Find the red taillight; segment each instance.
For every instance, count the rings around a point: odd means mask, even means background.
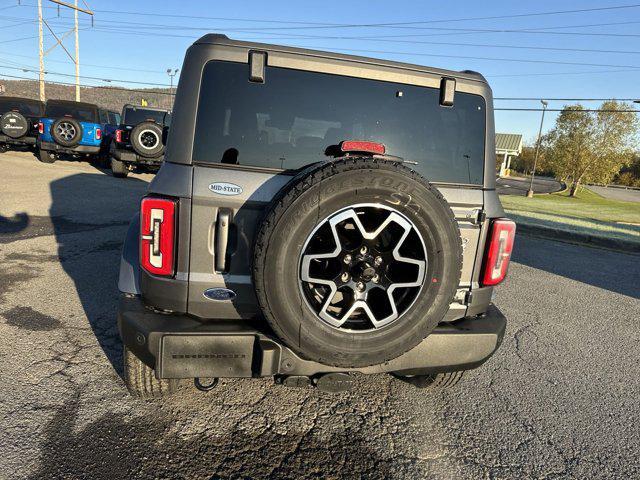
[[[495,219],[491,223],[487,247],[484,259],[484,264],[481,282],[482,286],[490,286],[495,285],[503,281],[506,275],[514,243],[516,226],[513,221],[506,219]]]
[[[118,129],[118,130],[115,131],[115,141],[118,143],[122,143],[122,139],[123,131]]]
[[[386,149],[384,144],[374,142],[364,141],[344,141],[340,143],[340,148],[342,152],[363,152],[384,155]]]
[[[100,140],[102,136],[102,132],[100,128],[97,128],[95,131],[95,138],[98,140]]]
[[[43,122],[38,122],[38,132],[41,134],[45,133],[44,132],[44,126]]]
[[[176,201],[167,199],[150,197],[143,199],[141,203],[140,236],[140,262],[143,269],[154,275],[170,276],[174,274],[176,207]]]

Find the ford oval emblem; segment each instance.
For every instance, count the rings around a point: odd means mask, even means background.
[[[236,293],[230,289],[224,288],[211,288],[204,291],[203,295],[207,298],[214,301],[230,301],[236,298]]]
[[[232,183],[222,182],[217,182],[209,185],[209,190],[216,194],[228,196],[241,194],[243,191],[242,187]]]

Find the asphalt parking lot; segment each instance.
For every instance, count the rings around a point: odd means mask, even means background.
[[[270,380],[227,380],[207,395],[191,388],[164,400],[140,401],[129,397],[121,380],[121,346],[115,322],[120,245],[128,223],[152,175],[135,175],[122,181],[86,163],[59,161],[52,165],[40,164],[29,154],[3,154],[0,163],[0,478],[448,478],[640,478],[640,405],[638,395],[640,328],[640,257],[529,237],[519,236],[508,282],[498,289],[496,303],[510,320],[503,346],[487,364],[469,373],[455,389],[440,391],[419,390],[385,375],[358,377],[356,390],[335,394],[274,386]]]

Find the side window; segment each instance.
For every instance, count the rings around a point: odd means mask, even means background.
[[[105,124],[109,123],[109,121],[108,116],[106,111],[102,109],[99,109],[99,120],[101,124]]]
[[[110,112],[108,113],[109,119],[109,123],[113,125],[119,125],[120,123],[120,114],[114,112]]]

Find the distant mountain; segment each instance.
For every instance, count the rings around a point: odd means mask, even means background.
[[[141,105],[143,99],[147,101],[149,106],[164,108],[169,108],[173,101],[173,96],[154,92],[169,92],[169,88],[139,89],[122,89],[122,87],[81,87],[81,101],[93,103],[112,110],[121,111],[124,104],[130,103],[136,105]],[[0,78],[0,85],[4,85],[4,93],[0,94],[6,96],[17,96],[39,99],[39,88],[38,81],[24,80],[10,80]],[[75,87],[71,86],[45,82],[45,94],[47,99],[75,100]]]

